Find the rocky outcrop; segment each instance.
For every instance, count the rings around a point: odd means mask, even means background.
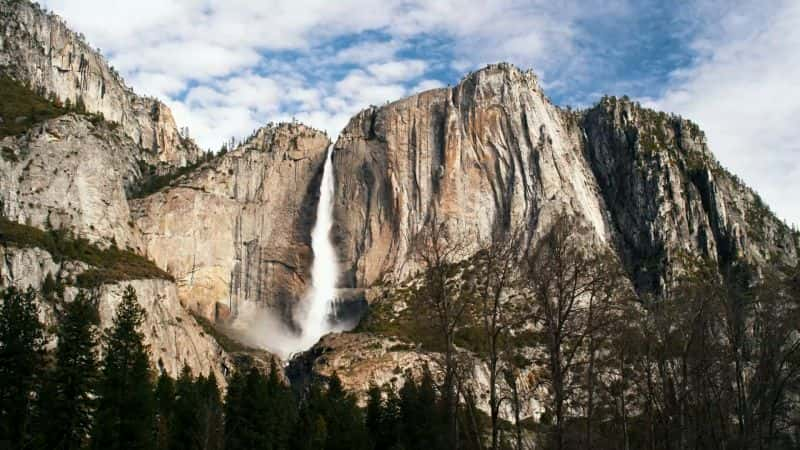
[[[36,126],[23,136],[0,139],[3,154],[0,158],[0,198],[3,216],[43,229],[66,229],[91,241],[140,250],[142,243],[131,219],[126,193],[135,183],[139,176],[140,148],[117,127],[107,122],[90,120],[84,115],[68,114]]]
[[[759,266],[774,258],[788,262],[797,262],[797,245],[790,229],[773,215],[754,192],[721,167],[707,147],[705,136],[696,124],[676,116],[645,109],[627,99],[604,98],[599,104],[581,115],[581,123],[586,135],[586,154],[597,180],[610,217],[615,248],[640,292],[657,292],[663,289],[679,267],[681,258],[687,255],[698,255],[716,260],[720,265],[726,265],[738,258]]]
[[[181,304],[178,298],[176,285],[168,280],[144,279],[104,285],[91,292],[96,296],[101,328],[106,328],[112,325],[114,314],[122,298],[122,294],[126,286],[130,285],[136,290],[138,300],[147,313],[141,330],[150,349],[151,368],[164,370],[172,376],[177,377],[184,365],[188,365],[195,374],[214,372],[218,380],[225,386],[225,376],[233,364],[231,357],[224,351],[213,337],[205,333],[203,329]],[[0,248],[0,287],[12,286],[22,289],[32,288],[41,291],[43,281],[48,275],[67,283],[89,267],[85,264],[73,261],[55,261],[49,253],[39,248],[20,248],[3,244]],[[40,301],[41,319],[48,329],[57,322],[60,306],[57,301]],[[78,293],[78,288],[68,286],[65,290],[64,301],[72,301]],[[52,347],[56,344],[52,340],[48,346]]]
[[[308,286],[311,261],[310,238],[324,159],[329,140],[323,133],[301,125],[281,124],[260,129],[237,149],[204,165],[166,189],[133,203],[135,221],[143,234],[146,255],[177,278],[181,300],[208,319],[215,319],[230,308],[234,314],[242,302],[254,302],[273,308],[278,315],[290,323],[292,307]]]
[[[29,1],[0,1],[0,72],[27,83],[36,90],[49,94],[54,94],[60,101],[83,106],[89,112],[102,114],[107,120],[119,123],[123,131],[138,145],[149,151],[155,159],[166,166],[183,166],[198,159],[200,150],[192,141],[181,136],[168,107],[156,99],[139,97],[124,83],[119,75],[106,62],[99,52],[88,45],[82,36],[68,29],[63,20],[54,14],[45,12]]]
[[[402,341],[396,338],[364,333],[343,333],[324,336],[316,345],[293,360],[287,371],[293,384],[308,383],[309,375],[327,377],[337,374],[346,389],[356,394],[360,406],[366,406],[369,389],[374,386],[392,386],[398,391],[410,377],[419,381],[428,370],[437,382],[441,382],[444,376],[441,369],[441,355],[433,352],[424,351],[414,344]],[[521,418],[538,417],[543,411],[536,386],[535,367],[531,366],[518,376],[518,389],[526,394],[527,401],[520,408]],[[472,362],[469,389],[474,393],[477,407],[488,414],[489,379],[487,367],[477,358],[463,354]],[[507,420],[513,420],[513,412],[506,401],[500,415]],[[500,382],[499,390],[506,394],[507,386]]]
[[[760,263],[777,253],[791,261],[797,261],[796,236],[759,202],[756,195],[723,170],[711,155],[697,126],[680,118],[644,109],[626,100],[605,100],[593,109],[578,113],[558,108],[547,99],[533,74],[502,63],[473,72],[452,88],[432,90],[377,108],[371,107],[354,117],[336,141],[334,163],[337,176],[335,237],[346,272],[343,282],[346,287],[366,287],[383,278],[398,280],[416,270],[409,248],[416,235],[435,219],[446,223],[450,235],[465,243],[467,256],[477,245],[510,228],[522,225],[530,243],[562,212],[581,218],[595,231],[595,240],[616,249],[640,292],[659,293],[680,265],[679,253],[713,256],[723,264],[735,256]]]

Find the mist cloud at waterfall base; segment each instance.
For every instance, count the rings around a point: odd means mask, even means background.
[[[306,345],[299,330],[293,328],[278,316],[273,309],[260,306],[252,302],[248,302],[240,307],[236,318],[232,324],[223,327],[223,331],[247,346],[259,349],[264,349],[285,360],[289,359],[294,353],[305,350],[313,344]]]

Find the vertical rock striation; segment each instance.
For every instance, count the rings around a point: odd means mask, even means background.
[[[367,108],[351,120],[336,142],[335,167],[339,178],[336,203],[336,235],[348,286],[365,287],[384,277],[402,278],[415,270],[409,247],[415,236],[436,217],[446,223],[451,234],[471,248],[516,225],[525,227],[531,243],[556,215],[562,212],[582,218],[595,232],[589,239],[608,245],[619,254],[640,292],[661,292],[680,265],[681,254],[708,256],[725,264],[738,257],[759,264],[776,255],[796,262],[798,238],[761,203],[756,194],[719,166],[707,148],[703,133],[690,121],[645,109],[627,100],[608,98],[587,111],[574,112],[556,107],[545,97],[534,75],[507,64],[491,65],[464,78],[456,87],[429,91],[380,107]]]

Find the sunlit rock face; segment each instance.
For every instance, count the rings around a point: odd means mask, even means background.
[[[142,230],[146,255],[177,278],[180,298],[191,308],[209,319],[217,319],[221,311],[235,316],[242,304],[250,302],[269,308],[278,317],[290,324],[294,307],[310,285],[311,251],[311,230],[313,226],[326,150],[330,142],[326,134],[302,125],[283,124],[260,129],[239,148],[202,166],[170,187],[148,197],[131,203],[137,226]]]
[[[335,167],[342,180],[337,188],[336,210],[337,240],[344,261],[345,279],[354,286],[367,286],[385,275],[396,279],[416,270],[410,254],[410,243],[424,227],[429,226],[434,214],[447,223],[452,235],[462,237],[470,251],[481,241],[489,240],[496,231],[522,225],[533,237],[560,211],[583,215],[600,239],[605,240],[610,234],[608,219],[593,173],[583,153],[583,137],[576,116],[552,105],[542,91],[534,74],[504,64],[491,66],[469,75],[456,87],[429,91],[377,108],[366,109],[350,121],[336,144]]]
[[[88,112],[101,113],[106,119],[119,123],[124,132],[138,145],[151,152],[164,167],[182,166],[197,159],[201,150],[191,141],[181,136],[169,108],[156,99],[137,96],[124,82],[118,73],[108,65],[98,51],[90,47],[80,35],[70,30],[58,16],[45,13],[36,6],[26,1],[0,1],[0,72],[4,73],[29,84],[32,88],[53,94],[63,102],[82,103]]]
[[[468,75],[455,87],[429,91],[380,107],[366,109],[353,118],[337,140],[334,163],[337,179],[334,234],[342,262],[343,286],[366,287],[383,278],[397,280],[416,270],[410,246],[416,235],[431,223],[434,214],[447,224],[450,234],[466,244],[466,254],[497,233],[521,224],[531,244],[561,211],[582,219],[594,233],[593,239],[609,246],[619,255],[640,292],[660,292],[680,268],[679,253],[707,256],[722,263],[736,255],[759,264],[774,255],[796,261],[797,243],[790,230],[758,201],[756,194],[720,167],[707,148],[703,133],[690,121],[648,110],[625,99],[606,99],[588,111],[575,112],[555,107],[543,93],[534,75],[507,64],[492,65]]]

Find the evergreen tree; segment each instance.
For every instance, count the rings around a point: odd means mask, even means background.
[[[97,341],[95,327],[100,323],[95,302],[81,291],[73,301],[65,305],[64,314],[60,319],[57,332],[58,342],[56,350],[56,361],[40,400],[41,408],[40,427],[43,431],[45,449],[77,449],[84,448],[91,428],[94,405],[94,391],[98,368],[95,348]]]
[[[268,405],[269,411],[267,416],[268,422],[267,428],[270,432],[270,436],[273,450],[284,450],[289,448],[292,428],[297,419],[296,404],[295,400],[290,388],[279,378],[277,365],[272,361],[266,384],[269,402]]]
[[[382,448],[382,425],[381,420],[383,412],[383,404],[382,391],[378,386],[372,385],[368,392],[368,399],[365,414],[365,424],[369,435],[372,448]]]
[[[224,413],[225,411],[224,440],[226,450],[231,450],[246,449],[240,431],[246,426],[245,419],[243,415],[243,399],[245,387],[245,380],[243,375],[239,371],[235,371],[229,382],[225,400]]]
[[[155,391],[155,403],[156,407],[155,422],[155,447],[159,450],[167,450],[169,447],[169,432],[171,425],[175,399],[175,387],[174,380],[162,370],[158,380]]]
[[[38,388],[42,370],[45,339],[43,333],[43,328],[38,318],[39,312],[35,300],[35,292],[31,289],[23,293],[13,288],[9,288],[3,292],[3,302],[0,308],[0,441],[14,448],[22,448],[29,437],[29,425],[31,421],[31,399]]]
[[[153,392],[147,350],[143,342],[143,336],[139,329],[144,320],[145,312],[138,303],[135,290],[129,285],[125,291],[122,302],[119,306],[111,328],[105,336],[103,368],[98,387],[98,408],[96,413],[91,446],[96,449],[110,450],[135,449],[147,449],[151,447],[153,439],[152,426],[154,422],[154,409]]]
[[[203,440],[201,436],[200,410],[201,404],[198,390],[189,367],[185,365],[175,385],[175,397],[170,432],[170,450],[199,450],[203,448]]]
[[[326,450],[356,450],[369,448],[368,437],[361,410],[357,407],[356,400],[354,396],[345,392],[338,375],[334,373],[328,383],[328,389],[323,398],[320,408],[326,424]]]
[[[201,406],[200,422],[201,428],[201,447],[206,450],[221,450],[225,447],[223,439],[224,433],[223,406],[221,400],[220,393],[216,378],[212,371],[208,377],[200,377],[197,382],[197,388],[199,395]]]

